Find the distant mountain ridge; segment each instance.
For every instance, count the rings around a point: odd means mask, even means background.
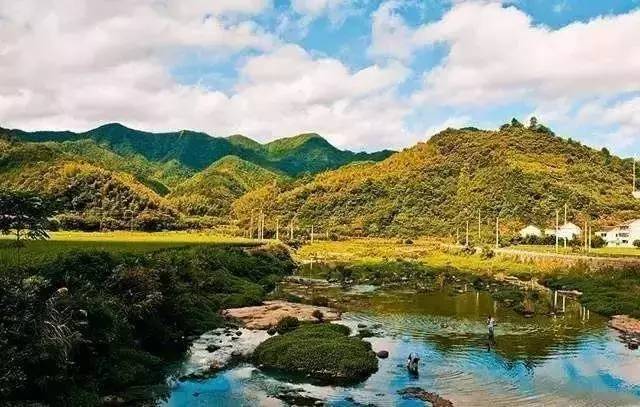
[[[380,161],[391,155],[393,151],[388,150],[372,153],[357,153],[337,149],[322,137],[314,133],[279,139],[263,145],[245,136],[235,135],[228,137],[213,137],[205,133],[185,130],[177,132],[155,133],[132,129],[117,123],[110,123],[82,133],[66,131],[41,131],[29,132],[18,130],[0,129],[3,132],[18,140],[36,142],[60,142],[90,139],[101,145],[105,145],[120,155],[139,155],[150,161],[162,163],[173,161],[190,170],[201,171],[224,156],[232,155],[266,168],[279,171],[290,176],[297,176],[304,173],[316,173],[336,168],[355,161]]]

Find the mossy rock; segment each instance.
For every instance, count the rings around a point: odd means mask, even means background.
[[[303,375],[307,377],[328,382],[350,383],[362,381],[378,370],[378,362],[375,354],[371,348],[371,344],[356,337],[349,337],[350,329],[342,325],[324,323],[322,324],[306,324],[286,334],[270,338],[258,346],[253,355],[253,359],[255,364],[265,369],[272,369],[288,373]]]

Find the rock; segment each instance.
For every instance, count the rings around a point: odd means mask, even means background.
[[[409,387],[398,391],[398,394],[403,395],[410,398],[414,398],[429,402],[434,407],[452,407],[454,406],[452,402],[439,396],[438,394],[425,391],[425,390],[419,387]]]
[[[102,398],[102,403],[105,405],[113,406],[118,405],[122,405],[125,403],[124,399],[118,396],[112,395],[107,395]]]
[[[357,323],[357,328],[366,328],[367,326],[366,324],[360,323],[358,325]]]
[[[381,350],[376,353],[377,357],[381,359],[385,359],[389,357],[389,352],[385,350]]]
[[[242,334],[242,332],[241,331],[237,331],[234,333],[238,336],[241,336]]]
[[[209,344],[208,346],[207,344],[206,350],[209,352],[214,352],[221,348],[220,347],[220,346],[213,344]]]
[[[335,309],[327,307],[321,307],[305,304],[295,303],[284,301],[265,301],[263,305],[248,307],[228,309],[224,311],[225,315],[243,322],[245,327],[249,329],[261,329],[263,330],[276,325],[278,321],[287,316],[295,317],[301,321],[308,321],[312,322],[316,320],[312,313],[316,310],[322,311],[324,321],[334,321],[340,319],[340,312]]]
[[[243,356],[242,355],[242,353],[240,351],[236,350],[235,350],[231,352],[231,356],[235,358]]]
[[[274,327],[270,327],[267,331],[267,333],[271,336],[275,335],[277,332],[275,328]]]
[[[640,320],[631,317],[626,315],[614,315],[609,322],[609,325],[613,328],[626,334],[640,336]]]

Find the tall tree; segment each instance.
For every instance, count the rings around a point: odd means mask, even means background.
[[[37,195],[29,192],[6,190],[0,190],[0,233],[7,235],[13,234],[16,238],[16,245],[21,245],[24,239],[35,240],[40,240],[49,238],[46,229],[48,223],[48,219],[53,213],[52,208],[48,201]]]

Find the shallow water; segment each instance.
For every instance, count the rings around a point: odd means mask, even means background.
[[[409,386],[418,386],[449,399],[459,406],[605,406],[640,405],[640,352],[627,349],[615,332],[606,326],[606,319],[585,311],[577,302],[567,301],[566,314],[556,317],[538,316],[528,319],[497,305],[487,293],[472,291],[452,296],[449,290],[420,294],[412,292],[378,290],[370,293],[364,309],[344,314],[342,323],[356,329],[358,324],[382,326],[383,337],[369,338],[374,350],[389,350],[390,358],[379,361],[379,371],[362,383],[352,387],[323,386],[301,383],[290,384],[285,377],[272,377],[247,364],[242,364],[203,381],[175,382],[169,399],[160,403],[172,407],[195,406],[226,406],[285,405],[275,395],[286,389],[297,389],[304,395],[322,399],[335,406],[349,406],[361,404],[408,406],[424,404],[397,396],[397,391]],[[404,366],[405,360],[411,351],[421,356],[420,375],[415,377],[410,376]],[[489,341],[484,320],[489,313],[496,316],[498,323],[494,342]]]

